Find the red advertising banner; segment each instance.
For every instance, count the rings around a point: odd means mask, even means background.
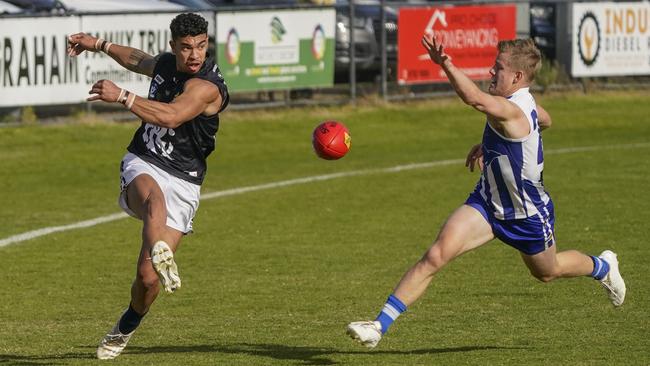
[[[444,7],[404,8],[399,10],[398,27],[398,64],[397,73],[398,83],[405,84],[447,81],[447,77],[439,66],[433,63],[421,43],[421,39],[426,30],[432,29],[457,68],[474,80],[490,79],[489,71],[494,63],[497,52],[496,47],[500,40],[514,39],[516,35],[516,5],[508,5]]]

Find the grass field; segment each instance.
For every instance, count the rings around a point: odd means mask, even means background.
[[[447,215],[467,198],[478,177],[456,161],[390,171],[381,169],[417,163],[463,160],[470,146],[479,141],[483,127],[482,117],[454,99],[411,104],[223,113],[217,149],[209,159],[209,172],[203,194],[332,173],[350,173],[343,177],[264,189],[203,200],[195,221],[195,234],[185,238],[177,255],[184,287],[175,294],[160,296],[122,356],[108,363],[117,365],[650,365],[650,291],[648,284],[650,202],[647,198],[650,167],[650,107],[647,94],[546,95],[541,101],[554,118],[554,126],[545,133],[545,183],[556,205],[556,233],[560,249],[574,248],[594,255],[608,247],[618,252],[629,293],[623,308],[613,309],[597,282],[584,278],[542,284],[529,276],[516,251],[495,241],[450,263],[435,279],[425,296],[400,318],[376,350],[368,351],[344,335],[347,322],[374,317],[404,271],[422,255]],[[0,247],[0,365],[90,365],[106,363],[93,359],[96,345],[127,305],[139,247],[140,223],[129,217],[78,230],[63,231]],[[119,187],[119,162],[137,124],[79,123],[0,128],[0,240],[41,228],[66,225],[120,212],[115,202]],[[348,156],[337,162],[318,160],[311,150],[310,129],[325,118],[343,120],[351,130],[353,147]]]

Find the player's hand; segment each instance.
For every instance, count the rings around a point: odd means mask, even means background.
[[[469,152],[467,156],[465,165],[472,173],[474,170],[476,164],[482,172],[484,166],[483,157],[482,144],[477,144],[472,147]]]
[[[68,40],[67,51],[68,55],[72,57],[76,57],[84,51],[97,52],[96,45],[98,39],[82,32],[68,36]]]
[[[99,80],[94,84],[88,94],[95,94],[88,98],[87,97],[87,101],[92,101],[101,100],[107,102],[117,102],[120,95],[122,89],[117,86],[112,82],[108,80]]]
[[[450,62],[451,57],[445,53],[442,45],[436,39],[434,32],[431,30],[427,30],[423,36],[421,42],[424,47],[427,51],[432,61],[437,64],[440,65],[449,60]]]

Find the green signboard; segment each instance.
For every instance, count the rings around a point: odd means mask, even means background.
[[[247,12],[217,13],[217,61],[231,92],[289,89],[332,86],[334,73],[335,27],[335,9],[310,9],[308,10],[279,10]]]

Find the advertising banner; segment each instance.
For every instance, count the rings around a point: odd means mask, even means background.
[[[421,44],[421,38],[427,30],[433,30],[443,46],[446,53],[452,58],[454,65],[474,80],[490,79],[489,70],[494,64],[497,52],[496,47],[500,40],[514,39],[516,35],[516,6],[509,4],[504,5],[410,8],[402,8],[399,13],[398,56],[398,68],[397,73],[398,83],[405,84],[447,81],[447,77],[439,66],[432,63],[425,49]]]
[[[334,67],[335,9],[310,9],[308,10],[276,10],[253,12],[226,12],[217,14],[217,57],[222,72],[231,92],[299,88],[304,87],[324,87],[333,85]]]
[[[75,17],[65,18],[9,18],[0,20],[0,107],[9,106],[64,103],[81,101],[89,89],[81,88],[82,82],[79,60],[69,58],[66,53],[67,35],[78,32],[81,28],[80,19]]]
[[[573,38],[571,75],[575,77],[592,76],[639,75],[650,74],[650,31],[649,27],[650,11],[650,2],[617,2],[577,3],[573,4],[572,38]]]
[[[109,15],[101,16],[34,18],[5,18],[0,23],[0,107],[7,106],[60,104],[71,104],[84,102],[92,85],[98,80],[107,79],[146,98],[150,78],[126,70],[104,53],[85,52],[79,56],[72,58],[68,56],[66,51],[68,35],[82,31],[86,33],[106,39],[115,43],[141,49],[151,55],[170,50],[169,43],[170,38],[169,23],[176,14],[140,14],[136,15]]]

